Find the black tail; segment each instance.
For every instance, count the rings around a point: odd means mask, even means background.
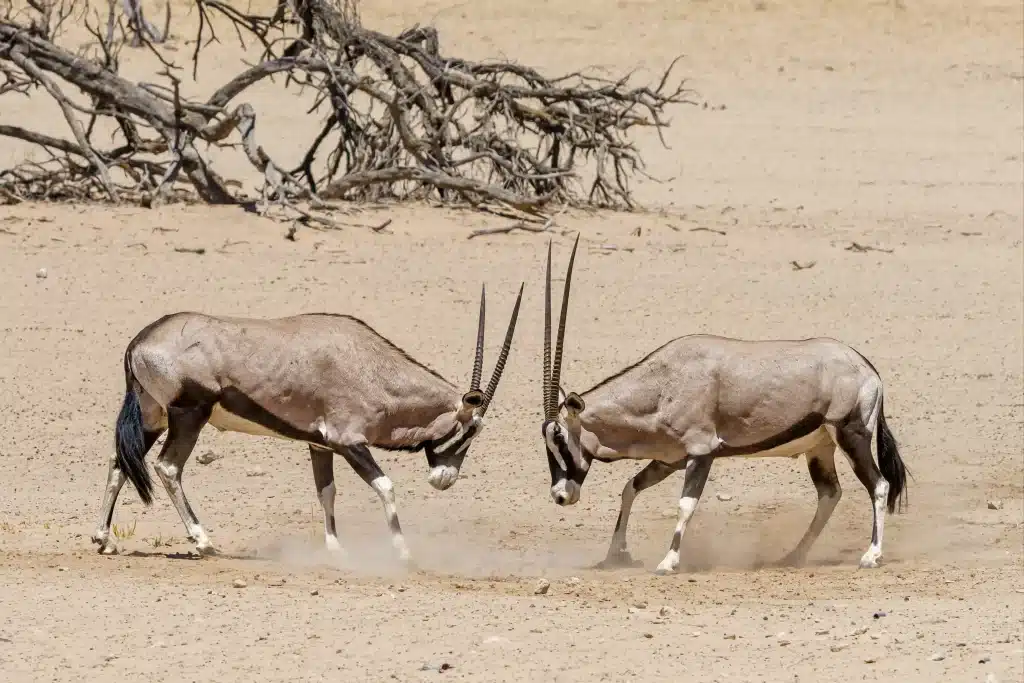
[[[884,399],[880,398],[877,430],[877,453],[880,471],[890,485],[887,503],[889,513],[895,512],[898,506],[901,512],[905,504],[906,496],[906,480],[908,472],[900,456],[897,443],[885,420],[884,411]]]
[[[126,387],[125,397],[115,425],[115,452],[118,466],[131,482],[145,506],[151,505],[153,487],[152,480],[144,460],[147,450],[143,425],[141,404],[136,389],[136,381],[129,365],[127,353],[125,359]]]

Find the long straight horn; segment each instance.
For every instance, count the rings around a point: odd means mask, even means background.
[[[482,285],[480,306],[476,349],[470,388],[473,391],[479,391],[482,374],[483,355],[484,351],[485,323],[485,285]]]
[[[563,350],[563,344],[572,273],[579,237],[578,232],[571,254],[567,270],[561,307],[557,339],[556,339],[554,359],[550,379],[551,392],[553,396],[553,410],[557,412],[557,404],[559,383]]]
[[[503,344],[494,370],[484,395],[484,399],[479,411],[480,416],[484,415],[493,397],[502,375],[513,338],[518,316],[525,283],[522,282],[512,314]]]
[[[545,419],[552,419],[551,382],[551,274],[552,243],[549,238],[549,247],[547,257],[545,296],[545,313],[543,359],[543,402]]]

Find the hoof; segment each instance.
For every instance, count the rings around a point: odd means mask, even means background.
[[[676,568],[670,566],[660,565],[654,570],[654,574],[660,576],[666,576],[671,575],[676,573]]]
[[[102,555],[111,556],[119,554],[119,551],[116,544],[103,544],[99,549],[99,551]]]
[[[774,566],[782,568],[786,567],[791,568],[798,568],[804,566],[806,562],[806,557],[802,556],[787,555],[776,562]]]
[[[859,568],[864,569],[874,569],[880,567],[879,558],[873,558],[867,557],[861,559],[859,563]]]
[[[602,570],[626,568],[639,568],[643,566],[643,562],[634,559],[628,551],[623,551],[612,554],[610,554],[605,558],[596,564],[591,568]]]

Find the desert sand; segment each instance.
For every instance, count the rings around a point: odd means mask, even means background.
[[[579,392],[677,335],[705,332],[751,338],[836,337],[868,355],[885,381],[887,414],[911,473],[908,510],[887,518],[882,568],[856,568],[870,538],[870,501],[845,461],[836,460],[845,494],[804,568],[771,567],[795,544],[813,515],[816,497],[803,460],[719,462],[685,540],[679,574],[655,576],[675,525],[680,476],[643,493],[634,505],[629,541],[643,568],[596,571],[612,533],[621,488],[640,464],[595,465],[576,507],[554,505],[539,427],[545,235],[514,233],[466,240],[472,229],[506,224],[502,218],[423,206],[385,207],[356,213],[353,223],[392,221],[387,230],[298,231],[295,242],[284,239],[286,225],[234,209],[178,205],[154,209],[28,204],[0,207],[0,675],[3,681],[662,681],[796,681],[1011,682],[1024,680],[1024,501],[1022,342],[1022,7],[1011,0],[875,2],[606,0],[449,2],[364,3],[363,23],[392,32],[419,22],[438,26],[446,52],[474,57],[508,55],[553,73],[593,65],[651,77],[674,57],[708,106],[674,108],[665,150],[653,136],[640,139],[653,179],[636,181],[645,213],[562,213],[552,231],[560,269],[578,230],[581,235],[569,320],[564,385]],[[522,315],[504,379],[458,483],[443,494],[429,488],[422,454],[376,453],[395,485],[399,514],[419,569],[403,572],[394,561],[378,497],[338,460],[338,525],[348,559],[334,562],[322,550],[322,524],[305,446],[206,429],[195,452],[222,456],[210,465],[190,461],[183,480],[191,502],[223,556],[198,559],[164,491],[148,509],[126,485],[114,518],[129,531],[117,556],[99,556],[92,544],[123,386],[122,354],[137,330],[157,317],[179,309],[260,317],[322,310],[354,314],[450,380],[469,385],[480,282],[489,285],[488,374],[519,282],[526,281]],[[310,129],[299,105],[270,84],[248,97],[260,116],[261,143],[285,161]],[[4,100],[0,122],[33,120],[63,133],[59,112],[50,99]],[[230,77],[244,53],[228,36],[200,76],[190,91],[209,92]],[[124,71],[143,79],[154,67],[143,50],[126,50]],[[12,164],[31,150],[0,140],[0,161]],[[216,162],[227,170],[244,164],[226,151]],[[547,595],[533,594],[540,578],[551,581]],[[176,43],[187,49],[187,19]]]

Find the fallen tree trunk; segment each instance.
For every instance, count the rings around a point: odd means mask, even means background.
[[[633,207],[629,179],[643,168],[642,158],[628,134],[636,127],[666,128],[665,110],[670,104],[693,103],[681,81],[670,87],[671,65],[655,87],[629,87],[627,78],[610,81],[577,73],[551,79],[528,67],[501,61],[482,63],[441,56],[437,31],[419,26],[393,37],[361,27],[356,5],[329,0],[282,0],[274,17],[247,15],[217,0],[195,0],[200,19],[192,65],[195,72],[210,37],[212,12],[264,46],[262,58],[223,85],[205,103],[181,98],[174,66],[152,41],[167,39],[167,29],[157,36],[141,15],[141,0],[124,0],[131,21],[116,39],[113,0],[105,32],[90,25],[97,50],[92,58],[60,46],[60,27],[75,7],[55,15],[53,7],[33,0],[34,15],[0,17],[0,96],[24,94],[39,86],[60,105],[75,140],[34,133],[23,127],[0,126],[0,134],[42,146],[52,158],[0,171],[1,195],[26,199],[64,196],[115,202],[134,198],[147,205],[171,197],[182,172],[200,200],[216,204],[248,201],[231,188],[239,183],[218,176],[196,143],[227,144],[236,132],[248,160],[263,177],[262,201],[420,199],[504,206],[535,214],[550,204]],[[287,169],[274,162],[256,140],[256,111],[246,102],[229,107],[250,86],[276,74],[287,74],[285,85],[314,89],[317,101],[309,114],[322,112],[318,132],[295,168]],[[128,43],[143,43],[161,57],[168,88],[132,82],[118,73],[119,51]],[[112,148],[100,149],[91,140],[98,120],[115,122],[122,141]],[[114,181],[110,169],[119,169],[127,180]],[[581,180],[583,170],[592,175],[587,188]],[[89,104],[68,94],[76,90]]]

